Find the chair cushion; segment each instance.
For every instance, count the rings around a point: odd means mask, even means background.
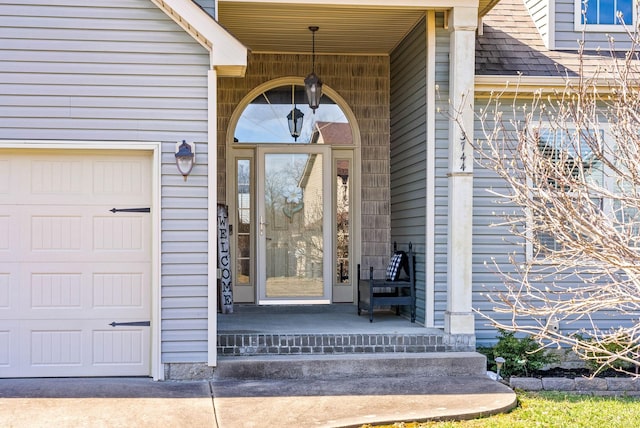
[[[392,257],[387,267],[386,272],[386,279],[389,281],[396,281],[399,279],[403,269],[408,275],[408,257],[404,251],[396,251]]]

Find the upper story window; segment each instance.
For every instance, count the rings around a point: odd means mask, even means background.
[[[635,0],[575,0],[575,16],[576,30],[597,31],[624,31],[623,24],[631,26],[634,24],[636,15],[635,6]]]

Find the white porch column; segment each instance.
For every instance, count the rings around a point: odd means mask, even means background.
[[[448,201],[447,309],[445,315],[445,332],[451,334],[474,334],[474,316],[472,312],[472,236],[473,150],[457,122],[451,119],[449,127]],[[449,16],[450,46],[450,90],[451,114],[457,114],[466,132],[472,139],[474,122],[473,114],[475,62],[475,32],[477,27],[478,13],[477,7],[454,7]]]
[[[217,366],[217,310],[218,304],[217,281],[217,253],[218,249],[217,224],[217,111],[217,81],[218,75],[216,69],[210,69],[208,73],[208,127],[207,131],[208,137],[208,218],[208,256],[207,260],[208,266],[208,335],[208,339],[208,366]]]

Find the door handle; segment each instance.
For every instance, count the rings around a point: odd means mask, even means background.
[[[269,224],[264,221],[264,217],[262,216],[260,216],[260,220],[259,224],[260,230],[260,234],[261,236],[264,235],[265,230],[265,226]]]

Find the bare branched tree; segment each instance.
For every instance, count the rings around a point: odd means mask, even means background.
[[[584,66],[575,78],[566,75],[564,88],[526,93],[519,88],[493,95],[478,113],[478,122],[482,124],[481,135],[475,134],[476,161],[505,180],[507,191],[490,189],[505,208],[496,225],[508,226],[521,248],[512,254],[510,268],[492,263],[502,278],[505,287],[485,293],[492,303],[493,312],[481,312],[496,328],[530,334],[544,346],[570,347],[599,371],[609,367],[637,375],[640,363],[640,183],[640,73],[636,49],[640,41],[635,34],[629,34],[633,46],[623,57],[613,50],[602,58],[602,65],[588,77]]]

